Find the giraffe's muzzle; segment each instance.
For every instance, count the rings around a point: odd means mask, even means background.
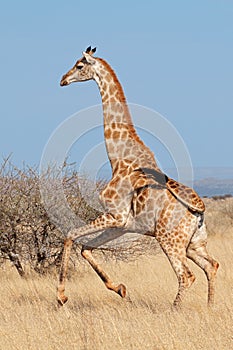
[[[66,81],[66,76],[63,76],[60,82],[60,86],[65,86],[69,84],[67,80]]]

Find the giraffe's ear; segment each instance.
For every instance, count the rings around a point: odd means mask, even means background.
[[[86,50],[85,52],[88,53],[90,53],[91,49],[91,46],[89,46]]]
[[[96,63],[96,59],[92,57],[89,53],[85,52],[83,52],[83,55],[88,63],[93,65],[94,64]]]

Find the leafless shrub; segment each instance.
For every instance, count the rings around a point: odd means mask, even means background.
[[[42,176],[38,176],[38,169],[26,166],[22,169],[17,168],[11,163],[9,159],[6,159],[0,168],[0,262],[9,259],[14,265],[21,276],[25,275],[25,266],[30,266],[30,268],[39,273],[44,273],[51,267],[59,265],[62,252],[64,238],[70,228],[80,225],[80,222],[87,223],[96,218],[101,212],[101,206],[97,204],[96,197],[93,192],[98,193],[105,185],[104,181],[98,182],[93,190],[87,177],[80,177],[74,167],[66,164],[61,170],[59,174],[55,172],[53,168],[47,169]],[[111,258],[127,260],[131,257],[135,257],[149,251],[157,252],[158,248],[156,241],[150,238],[140,235],[139,239],[126,246],[122,246],[117,249],[102,250],[102,256],[104,259]],[[41,197],[41,182],[43,187],[43,182],[46,183],[45,192],[49,187],[49,194],[45,193],[51,199],[45,203]],[[79,249],[74,250],[72,259],[75,263],[79,254]],[[62,179],[62,189],[64,197],[57,195],[60,184],[60,179]],[[65,200],[70,209],[68,215],[63,203]],[[81,196],[85,191],[85,199]],[[82,185],[82,193],[79,191]],[[93,206],[88,204],[94,202]]]
[[[40,200],[39,181],[36,169],[26,167],[22,170],[15,167],[9,162],[5,163],[1,169],[0,188],[0,251],[2,257],[10,259],[14,264],[21,275],[23,275],[24,271],[22,266],[26,263],[36,270],[41,271],[47,266],[54,262],[59,254],[59,249],[57,249],[62,238],[54,225],[49,221],[46,213]],[[51,250],[51,245],[54,248]]]

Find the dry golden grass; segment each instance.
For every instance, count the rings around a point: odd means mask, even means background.
[[[171,310],[171,303],[175,296],[177,289],[177,283],[176,278],[165,256],[161,254],[151,257],[140,258],[134,262],[104,263],[107,271],[113,276],[115,281],[124,282],[128,288],[128,296],[124,301],[117,295],[105,289],[102,283],[87,264],[81,264],[79,271],[73,273],[67,283],[67,293],[70,298],[67,304],[62,308],[57,309],[56,300],[56,286],[57,282],[55,274],[42,277],[35,275],[25,280],[19,277],[16,271],[11,266],[6,266],[0,270],[1,279],[0,290],[1,299],[0,310],[0,349],[25,349],[39,350],[46,349],[127,349],[195,349],[228,350],[233,348],[233,324],[232,320],[233,310],[232,289],[233,285],[232,262],[233,252],[231,236],[216,235],[209,238],[209,251],[220,263],[216,284],[216,304],[212,310],[206,307],[207,285],[204,274],[190,262],[197,279],[189,291],[182,308],[179,312]]]

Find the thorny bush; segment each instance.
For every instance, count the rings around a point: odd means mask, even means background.
[[[55,173],[53,168],[47,169],[42,178],[39,176],[37,168],[25,166],[21,169],[14,166],[7,157],[0,168],[0,263],[2,263],[7,259],[11,261],[21,276],[25,276],[25,268],[29,266],[33,270],[39,273],[44,273],[52,267],[56,267],[60,265],[64,238],[70,228],[70,218],[60,211],[53,210],[54,214],[52,218],[48,214],[41,198],[40,187],[41,181],[47,181],[49,178],[49,184],[54,187],[50,192],[54,193],[52,201],[54,208],[61,208],[60,198],[56,197],[56,187],[58,176],[62,176],[62,183],[66,200],[75,216],[87,223],[94,219],[102,212],[89,205],[83,197],[82,193],[88,193],[89,198],[88,203],[92,200],[91,195],[96,202],[96,196],[90,191],[89,186],[90,181],[85,176],[80,177],[75,169],[75,165],[64,165],[59,174]],[[122,248],[117,250],[101,250],[105,260],[110,256],[120,260],[128,260],[150,251],[154,253],[158,252],[158,246],[155,240],[145,236],[141,236],[139,240],[133,243],[126,249]],[[78,246],[73,251],[72,260],[74,265],[80,255]],[[95,186],[95,192],[99,192],[105,185],[105,181],[99,181]],[[56,224],[59,220],[59,216],[64,215],[62,227]],[[83,186],[81,194],[79,186]]]

